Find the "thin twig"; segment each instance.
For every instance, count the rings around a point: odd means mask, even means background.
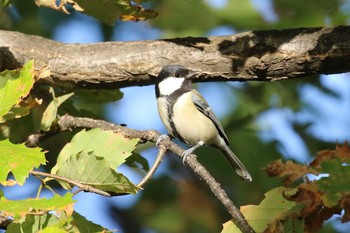
[[[156,160],[151,168],[144,177],[138,184],[137,187],[141,189],[142,189],[145,184],[150,180],[157,169],[162,161],[163,158],[167,150],[166,149],[164,146],[160,145],[157,156]]]
[[[73,192],[73,196],[74,196],[81,192],[82,191],[84,191],[80,188],[78,189],[77,190]]]
[[[86,192],[90,192],[102,195],[110,198],[111,194],[88,185],[82,184],[78,182],[71,180],[67,178],[63,177],[53,174],[37,171],[30,171],[29,173],[36,176],[43,176],[53,178],[57,180],[61,180],[66,182],[72,185],[76,186],[80,189]]]
[[[143,130],[145,131],[131,129],[123,126],[113,124],[102,120],[98,120],[87,118],[75,117],[67,115],[59,117],[58,124],[61,130],[68,130],[79,127],[82,128],[99,128],[103,130],[111,130],[116,133],[119,133],[128,138],[138,138],[144,141],[148,141],[156,143],[158,138],[161,136],[159,132],[155,130]],[[237,207],[233,203],[228,197],[226,193],[220,186],[220,185],[202,165],[196,160],[195,156],[191,155],[186,161],[192,170],[203,180],[207,183],[211,190],[217,198],[225,207],[232,217],[234,222],[240,230],[244,233],[251,233],[255,232],[248,223],[243,215]],[[169,139],[165,139],[158,143],[168,150],[181,157],[184,150],[181,147],[174,143]]]

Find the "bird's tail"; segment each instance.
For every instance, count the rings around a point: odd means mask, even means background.
[[[251,176],[243,164],[238,158],[230,149],[227,145],[224,146],[219,148],[220,150],[229,161],[230,163],[234,168],[236,172],[243,180],[252,181],[252,177]]]

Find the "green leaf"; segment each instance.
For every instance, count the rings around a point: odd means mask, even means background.
[[[55,194],[51,199],[44,198],[36,199],[14,200],[7,200],[4,196],[0,196],[0,201],[1,211],[5,212],[7,215],[14,216],[15,219],[25,215],[29,213],[33,213],[42,211],[61,210],[70,209],[74,202],[77,202],[72,199],[72,193],[67,193],[63,196]]]
[[[260,204],[256,206],[254,205],[250,205],[241,207],[241,211],[244,216],[248,222],[256,232],[263,232],[269,225],[275,221],[283,218],[287,213],[290,210],[296,205],[295,202],[289,201],[283,197],[283,193],[285,189],[284,187],[278,187],[269,191],[265,194],[265,198]],[[233,222],[231,221],[225,223],[223,228],[222,233],[226,233],[241,232]]]
[[[326,160],[322,162],[321,167],[321,173],[324,173],[330,175],[327,177],[323,177],[320,179],[316,181],[321,191],[323,191],[327,193],[334,192],[350,192],[350,166],[348,165],[343,166],[342,162],[338,159],[329,159],[331,160]]]
[[[51,230],[56,230],[53,232],[65,232],[64,229],[60,229],[57,227],[57,223],[59,223],[59,219],[55,215],[48,213],[41,215],[35,215],[27,214],[26,216],[12,222],[7,228],[7,233],[30,232],[46,232],[44,231]],[[49,226],[55,226],[55,228],[53,229]],[[41,231],[40,231],[41,229],[45,229]]]
[[[304,226],[304,221],[305,220],[296,218],[290,217],[292,218],[285,219],[287,220],[282,223],[283,225],[283,232],[290,233],[305,233]]]
[[[336,159],[331,159],[322,161],[321,168],[320,172],[329,176],[327,177],[323,177],[315,182],[323,193],[322,200],[325,206],[330,207],[337,206],[342,198],[344,193],[350,192],[350,165],[344,165],[342,161],[338,158],[334,158]]]
[[[108,233],[112,231],[110,231],[88,220],[83,216],[76,212],[73,212],[74,226],[74,232],[95,232],[99,232]],[[75,230],[76,229],[78,230]]]
[[[107,233],[112,232],[88,220],[77,212],[73,212],[73,215],[69,217],[66,216],[65,212],[61,212],[61,214],[52,214],[48,213],[41,215],[26,215],[25,219],[21,219],[17,221],[12,222],[7,228],[7,233],[30,232],[37,232],[44,233],[48,232],[61,233],[91,232],[92,233],[103,232]]]
[[[10,109],[8,113],[1,117],[0,118],[0,123],[3,123],[12,119],[14,119],[19,118],[24,116],[29,115],[30,112],[32,108],[31,106],[25,106],[15,105]]]
[[[151,10],[144,9],[140,4],[142,0],[133,1],[127,0],[101,0],[97,1],[91,0],[79,0],[65,1],[61,0],[60,7],[57,6],[55,0],[36,0],[36,4],[39,6],[43,6],[58,10],[63,12],[69,14],[65,6],[65,2],[71,4],[74,9],[81,12],[94,17],[103,22],[114,26],[115,21],[119,19],[124,20],[131,20],[135,21],[148,19],[153,18],[158,15],[155,11]]]
[[[22,98],[28,95],[34,83],[34,78],[33,69],[34,71],[33,61],[29,61],[24,65],[22,69],[10,71],[7,70],[0,73],[0,117],[4,116],[12,107],[20,102]]]
[[[123,91],[122,93],[119,89],[113,90],[108,90],[90,89],[77,89],[75,92],[75,97],[77,97],[79,101],[82,101],[90,103],[97,103],[114,102],[120,100],[123,96]],[[81,98],[78,97],[83,97]]]
[[[78,133],[73,137],[72,141],[65,146],[60,153],[57,160],[57,164],[52,168],[52,173],[56,173],[57,169],[63,166],[61,165],[72,156],[75,156],[82,151],[94,151],[96,156],[104,158],[106,162],[111,169],[115,169],[125,162],[126,158],[130,156],[132,152],[135,148],[138,141],[137,139],[125,139],[122,135],[113,133],[112,131],[104,131],[100,129],[96,128],[88,131],[83,130]]]
[[[38,233],[67,233],[67,230],[63,229],[62,230],[59,224],[57,225],[55,225],[46,227],[42,230],[38,231]]]
[[[148,170],[149,172],[149,164],[147,159],[140,154],[138,153],[134,153],[129,157],[128,157],[125,163],[129,166],[132,167],[139,168],[137,167],[141,166],[141,169],[147,172]]]
[[[57,111],[59,106],[65,101],[73,95],[74,95],[74,93],[70,93],[59,97],[55,97],[55,95],[54,91],[52,87],[50,87],[50,90],[49,90],[52,95],[53,99],[49,104],[45,110],[42,117],[41,124],[41,130],[48,131],[50,128],[54,120],[56,119],[57,115]]]
[[[41,164],[45,164],[45,158],[44,153],[41,148],[29,148],[22,144],[13,144],[7,139],[0,142],[0,183],[5,185],[7,176],[11,171],[16,179],[17,183],[22,184],[24,183],[26,178],[31,170],[35,167],[39,167]]]
[[[104,191],[115,193],[137,193],[137,188],[126,177],[112,169],[106,159],[102,157],[98,156],[92,151],[89,152],[85,150],[75,155],[71,156],[60,165],[56,173],[58,175],[79,182],[79,183],[89,185]],[[63,183],[63,188],[70,188],[65,185]]]

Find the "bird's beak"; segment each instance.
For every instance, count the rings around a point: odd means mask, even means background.
[[[199,72],[191,70],[190,70],[186,78],[189,79],[193,78],[194,77],[198,74],[199,74]]]

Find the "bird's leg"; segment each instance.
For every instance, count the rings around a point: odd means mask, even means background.
[[[204,145],[205,143],[203,141],[199,141],[196,145],[186,150],[182,153],[183,158],[183,162],[184,164],[186,160],[189,155],[193,153],[196,149]]]

